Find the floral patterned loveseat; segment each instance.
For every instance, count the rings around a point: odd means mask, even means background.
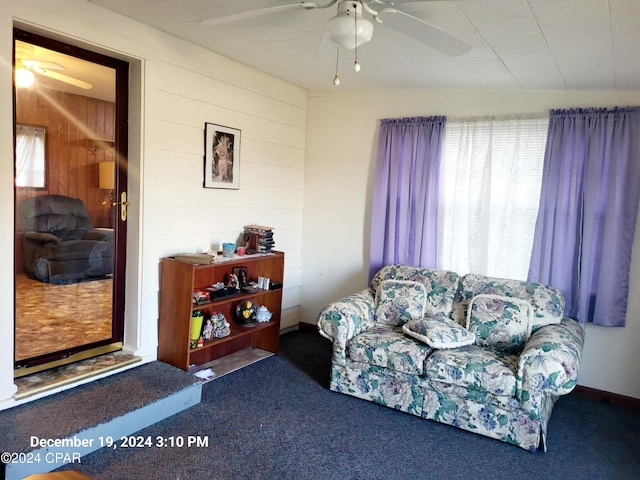
[[[507,442],[528,450],[546,450],[547,427],[555,400],[575,388],[584,339],[584,331],[577,321],[563,316],[564,300],[560,292],[551,287],[536,283],[493,278],[474,274],[462,276],[452,272],[389,264],[377,272],[367,289],[337,301],[323,309],[318,318],[319,332],[333,343],[331,390],[368,400],[424,418],[433,420]]]

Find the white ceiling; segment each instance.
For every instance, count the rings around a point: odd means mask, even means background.
[[[374,24],[373,41],[358,48],[358,59],[363,68],[358,74],[353,71],[353,51],[340,51],[340,89],[530,89],[640,89],[640,0],[437,0],[413,2],[398,1],[398,8],[450,33],[471,45],[473,49],[458,57],[450,57],[384,25]],[[202,20],[259,8],[294,3],[289,0],[89,0],[93,3],[197,44],[307,89],[331,89],[336,63],[336,50],[323,34],[326,21],[336,14],[337,7],[311,10],[298,9],[217,26],[200,26]]]

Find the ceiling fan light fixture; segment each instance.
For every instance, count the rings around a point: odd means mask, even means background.
[[[343,48],[351,50],[370,41],[373,35],[373,23],[361,15],[362,7],[359,2],[344,1],[339,5],[337,15],[331,18],[327,23],[326,30],[331,40]]]
[[[17,68],[15,74],[15,78],[16,86],[20,88],[27,88],[34,84],[34,76],[32,72],[25,68]]]

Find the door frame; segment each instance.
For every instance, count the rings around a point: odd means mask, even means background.
[[[114,267],[112,297],[112,338],[54,352],[16,363],[14,359],[14,377],[18,377],[114,351],[121,350],[123,346],[125,319],[125,294],[127,235],[127,221],[121,217],[121,212],[128,206],[119,201],[123,192],[126,194],[128,186],[128,152],[129,62],[76,46],[19,28],[13,28],[15,49],[15,40],[20,40],[115,69],[116,75],[115,82],[116,94],[115,98],[114,133],[114,183],[112,213],[114,220]],[[14,84],[13,118],[15,143],[16,107]],[[13,60],[15,70],[15,50]],[[16,191],[14,186],[14,206]],[[15,307],[14,309],[14,326],[15,324]]]

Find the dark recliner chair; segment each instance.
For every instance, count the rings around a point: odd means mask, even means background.
[[[108,229],[93,229],[84,204],[80,199],[59,195],[44,195],[29,198],[19,202],[17,206],[17,222],[18,230],[22,237],[24,264],[26,273],[46,283],[59,284],[66,284],[104,277],[113,273],[114,257],[114,240],[113,231]]]

